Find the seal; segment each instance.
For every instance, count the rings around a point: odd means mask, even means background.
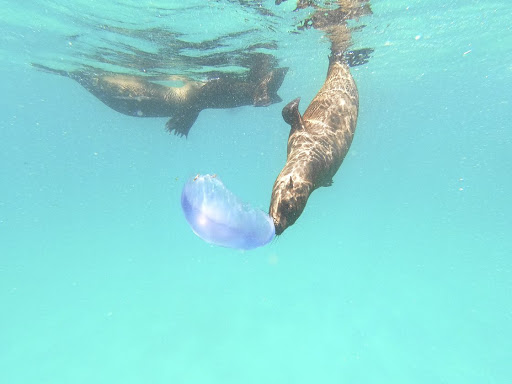
[[[294,224],[303,211],[312,192],[319,187],[331,185],[333,177],[337,172],[351,145],[357,122],[359,98],[357,88],[343,54],[331,53],[327,77],[323,85],[302,116],[298,109],[300,99],[295,99],[283,108],[282,114],[284,119],[291,127],[287,148],[287,160],[285,165],[276,180],[273,187],[269,212],[274,221],[276,234],[279,235],[290,226]]]
[[[282,234],[284,230],[293,225],[302,213],[312,192],[322,186],[330,186],[333,178],[345,157],[351,145],[357,122],[359,103],[359,97],[356,85],[349,70],[349,66],[365,64],[374,49],[368,48],[348,52],[352,33],[345,22],[349,19],[355,19],[372,13],[367,0],[336,0],[331,3],[338,7],[327,9],[316,5],[308,0],[298,0],[296,9],[302,9],[311,6],[315,9],[311,17],[303,21],[298,30],[313,28],[324,31],[331,43],[331,53],[326,81],[301,117],[298,108],[300,99],[293,100],[282,111],[283,118],[291,127],[288,140],[286,164],[275,181],[272,191],[269,214],[273,218],[276,236]]]
[[[202,110],[210,108],[232,108],[246,105],[265,106],[282,101],[277,93],[286,75],[288,68],[275,68],[268,65],[269,59],[262,57],[253,60],[253,65],[245,76],[241,76],[230,74],[219,74],[205,81],[196,81],[183,77],[172,76],[154,81],[141,76],[122,74],[100,70],[92,67],[82,71],[66,71],[53,69],[33,62],[33,66],[44,71],[68,77],[76,81],[110,108],[126,115],[138,117],[171,117],[166,124],[167,129],[179,136],[188,136],[190,130]],[[158,81],[175,81],[177,80],[184,84],[180,87],[171,87],[158,83]]]

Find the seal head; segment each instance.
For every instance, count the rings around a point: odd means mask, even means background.
[[[305,208],[308,198],[311,192],[310,183],[306,183],[301,180],[294,181],[294,177],[290,175],[288,178],[281,178],[274,186],[272,194],[272,199],[270,209],[270,215],[273,219],[275,227],[276,236],[282,234],[285,229],[294,224]]]

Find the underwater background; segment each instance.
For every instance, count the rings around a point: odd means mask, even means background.
[[[289,127],[281,118],[281,108],[300,95],[302,113],[325,80],[329,47],[320,30],[296,31],[295,26],[312,9],[293,12],[296,2],[206,1],[113,1],[5,1],[0,1],[0,74],[1,78],[0,157],[0,383],[55,383],[509,383],[512,377],[512,176],[512,17],[512,5],[508,0],[370,1],[373,13],[349,24],[364,27],[353,33],[353,47],[375,49],[368,63],[351,69],[360,93],[359,121],[352,146],[331,187],[314,191],[300,220],[267,246],[246,252],[211,246],[193,234],[182,213],[179,199],[184,182],[197,173],[217,173],[230,190],[255,206],[267,211],[273,183],[284,164]],[[73,80],[35,70],[30,64],[38,62],[64,67],[94,62],[94,49],[116,52],[104,66],[111,71],[117,61],[125,68],[135,60],[128,47],[156,54],[166,38],[147,44],[130,30],[176,30],[185,42],[200,42],[230,35],[213,49],[235,51],[264,40],[288,72],[279,94],[284,101],[265,108],[246,107],[202,111],[186,140],[165,131],[165,118],[134,118],[112,111]],[[178,64],[169,73],[187,70]]]

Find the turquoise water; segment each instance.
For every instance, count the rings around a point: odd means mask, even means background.
[[[218,173],[229,188],[254,205],[267,210],[272,185],[285,160],[288,128],[280,116],[284,103],[300,95],[302,112],[323,83],[329,48],[318,30],[292,35],[293,23],[305,13],[291,13],[293,1],[277,7],[270,1],[263,3],[275,16],[258,13],[257,2],[191,1],[186,8],[163,1],[76,1],[72,8],[62,1],[2,1],[0,40],[3,112],[0,117],[0,383],[12,383],[509,383],[512,376],[512,235],[511,173],[512,7],[508,1],[371,1],[373,14],[351,24],[367,26],[353,36],[355,47],[376,49],[368,64],[352,69],[360,94],[360,115],[353,145],[331,187],[315,191],[298,222],[266,247],[246,253],[207,245],[192,233],[180,210],[180,193],[185,180],[197,173]],[[199,42],[233,33],[218,50],[233,51],[258,41],[272,41],[278,47],[270,51],[290,70],[279,92],[284,102],[268,107],[202,111],[187,140],[166,133],[164,118],[136,119],[112,111],[72,80],[34,70],[31,61],[71,67],[94,60],[85,54],[99,48],[157,52],[166,39],[149,41],[97,27],[103,23],[129,30],[170,27],[188,42]],[[119,54],[103,65],[108,69],[136,58]],[[187,71],[178,65],[168,73]]]

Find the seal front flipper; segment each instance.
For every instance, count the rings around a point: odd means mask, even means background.
[[[285,106],[282,111],[282,115],[285,122],[291,126],[290,135],[298,129],[302,129],[304,126],[302,117],[298,109],[300,98],[296,98]]]
[[[174,131],[175,134],[179,136],[183,136],[187,137],[190,130],[192,126],[195,122],[200,112],[200,110],[192,108],[183,109],[177,110],[173,117],[169,119],[166,125],[167,130],[172,133]]]

